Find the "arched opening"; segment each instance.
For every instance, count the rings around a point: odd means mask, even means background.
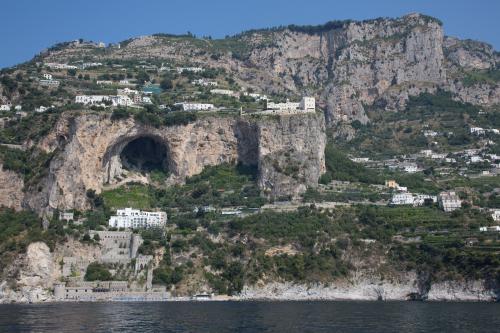
[[[125,145],[120,154],[120,159],[124,168],[128,169],[132,171],[137,171],[143,173],[149,173],[153,171],[161,171],[167,174],[168,170],[167,148],[164,144],[150,137],[140,137],[131,141]]]

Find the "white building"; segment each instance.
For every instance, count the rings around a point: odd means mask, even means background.
[[[203,71],[203,68],[199,67],[177,67],[176,69],[177,73],[181,74],[183,72],[192,72],[197,73]]]
[[[450,212],[455,210],[461,208],[461,201],[457,194],[453,191],[450,191],[446,192],[441,192],[438,196],[438,201],[441,208],[446,212]]]
[[[315,98],[313,97],[303,97],[299,105],[299,108],[302,110],[315,110]]]
[[[420,153],[422,156],[427,157],[431,157],[432,153],[433,154],[432,150],[421,150]]]
[[[55,107],[53,105],[49,107],[41,106],[37,108],[35,108],[35,112],[41,113],[46,111],[50,108],[51,108]]]
[[[287,98],[286,102],[282,103],[276,103],[268,101],[267,104],[267,109],[274,110],[295,110],[299,108],[300,104],[301,103],[294,102],[290,102]]]
[[[81,68],[84,69],[89,68],[102,66],[102,63],[98,62],[90,62],[86,63],[82,63]]]
[[[112,85],[113,83],[113,81],[109,80],[97,80],[96,83],[98,85]]]
[[[44,79],[48,80],[52,80],[53,76],[52,78],[52,74],[45,73],[42,75]]]
[[[120,80],[119,83],[121,85],[129,86],[130,85],[135,85],[128,80],[126,79],[123,80]]]
[[[55,63],[45,63],[44,65],[51,68],[56,69],[77,69],[77,66],[65,64]]]
[[[299,110],[310,111],[310,110],[314,111],[315,109],[315,98],[313,97],[303,97],[301,101],[299,102],[290,102],[287,98],[286,102],[282,103],[276,103],[268,101],[267,102],[267,109],[270,110]]]
[[[153,104],[153,103],[150,97],[146,96],[142,97],[142,103],[145,104]]]
[[[425,130],[424,132],[424,136],[427,137],[436,137],[438,134],[438,132],[430,130]]]
[[[355,158],[350,158],[351,161],[358,163],[366,163],[370,161],[371,160],[367,157],[353,157]]]
[[[2,104],[4,105],[0,105],[0,111],[10,111],[11,107],[11,106],[7,104]]]
[[[393,205],[413,205],[414,203],[414,199],[413,194],[405,192],[401,193],[398,193],[394,194],[392,198],[390,203]]]
[[[410,173],[416,173],[418,170],[418,166],[416,164],[410,163],[408,164],[404,164],[402,167],[405,172]]]
[[[117,95],[135,95],[139,94],[139,91],[137,90],[131,89],[127,87],[122,89],[117,89]]]
[[[485,129],[484,129],[480,127],[472,127],[470,128],[470,132],[471,134],[480,135],[484,135],[486,133]]]
[[[431,203],[436,203],[437,201],[437,196],[428,195],[424,194],[416,194],[414,198],[414,206],[420,206],[424,205],[426,200],[431,201],[433,202]]]
[[[445,159],[447,155],[446,153],[438,154],[440,153],[434,153],[431,155],[431,159]]]
[[[494,221],[500,221],[500,209],[495,209],[491,211],[492,213],[491,215]]]
[[[203,103],[193,103],[183,102],[181,103],[176,103],[173,105],[180,106],[181,106],[184,111],[203,111],[215,109],[213,104]]]
[[[235,92],[231,90],[225,89],[212,89],[211,88],[210,93],[215,94],[217,94],[231,96],[235,95]]]
[[[205,79],[198,79],[191,82],[193,85],[210,86],[216,86],[219,84],[215,81],[209,81]]]
[[[43,79],[39,81],[40,85],[47,86],[59,86],[60,82],[61,81],[55,80],[50,79],[50,80]]]
[[[471,156],[470,158],[470,162],[473,163],[479,163],[484,161],[482,157],[480,156],[474,155],[476,156]]]
[[[159,228],[164,227],[167,221],[167,214],[164,212],[152,212],[142,211],[130,208],[126,208],[117,210],[117,214],[115,216],[111,216],[109,222],[109,226],[116,228]]]
[[[77,95],[75,98],[75,103],[87,105],[92,105],[104,103],[105,101],[109,101],[111,100],[110,96],[104,95]]]
[[[267,95],[263,95],[256,93],[250,93],[246,92],[245,91],[244,96],[248,96],[254,98],[256,100],[266,100],[267,102],[268,98]]]
[[[494,232],[500,232],[500,226],[482,226],[484,227],[480,227],[479,230],[481,232],[489,232],[487,231]]]
[[[79,95],[75,97],[75,103],[87,105],[99,105],[105,102],[111,102],[113,106],[130,106],[134,104],[132,100],[127,96],[119,95],[115,96],[101,95]]]
[[[60,212],[59,215],[59,220],[62,221],[73,221],[74,219],[74,213],[72,212]]]

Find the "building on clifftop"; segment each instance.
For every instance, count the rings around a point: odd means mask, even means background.
[[[121,228],[131,228],[135,229],[138,228],[142,229],[145,228],[164,227],[167,221],[167,216],[166,212],[150,212],[138,210],[130,208],[126,208],[124,209],[118,209],[116,215],[110,217],[109,224],[110,227]]]

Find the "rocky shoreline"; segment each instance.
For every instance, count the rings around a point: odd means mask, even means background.
[[[433,284],[425,295],[418,290],[417,284],[410,284],[382,282],[375,283],[368,280],[361,280],[354,283],[339,283],[327,285],[315,284],[310,285],[289,283],[271,283],[260,286],[245,286],[241,293],[235,296],[220,295],[207,297],[191,297],[187,296],[177,297],[172,297],[162,300],[167,302],[172,301],[423,301],[436,302],[440,301],[451,302],[494,302],[499,300],[499,296],[494,290],[485,288],[485,281],[470,281],[466,282],[448,281]],[[0,286],[0,304],[15,303],[60,303],[46,290],[40,289],[22,290],[18,292],[11,290],[3,290],[4,282]],[[97,300],[96,302],[121,302],[114,300]],[[69,300],[61,302],[77,302]]]

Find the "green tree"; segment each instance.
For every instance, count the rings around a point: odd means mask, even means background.
[[[89,264],[85,275],[85,280],[88,281],[108,281],[112,279],[112,276],[108,269],[104,265],[97,262],[92,262],[94,263]]]
[[[160,83],[160,87],[164,90],[169,90],[173,88],[173,84],[171,79],[167,78],[164,78]]]

